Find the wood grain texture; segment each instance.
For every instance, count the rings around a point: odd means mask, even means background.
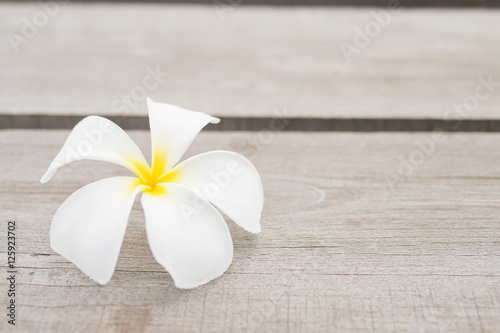
[[[384,0],[299,0],[245,0],[238,3],[244,5],[291,6],[351,6],[373,6],[386,7],[388,1]],[[406,7],[493,7],[500,7],[500,0],[401,0],[401,4]],[[140,3],[162,3],[197,4],[213,5],[214,0],[149,0],[145,1],[131,0],[106,0],[106,2],[116,2],[121,3],[125,2]],[[103,2],[103,0],[77,0],[73,2]],[[236,0],[232,1],[226,0],[221,2],[230,5],[238,2]],[[18,0],[17,2],[28,1],[32,0]],[[7,0],[0,0],[1,2]]]
[[[478,77],[491,75],[497,83],[500,79],[500,10],[404,9],[392,16],[390,24],[348,63],[339,47],[342,42],[354,44],[356,26],[361,29],[374,20],[374,9],[366,8],[247,7],[243,6],[224,7],[222,15],[215,6],[192,5],[68,3],[61,6],[59,12],[15,53],[7,38],[2,38],[0,44],[0,65],[2,72],[0,83],[0,113],[21,114],[70,114],[145,115],[145,103],[140,101],[133,107],[126,107],[121,96],[133,93],[148,74],[147,67],[169,73],[157,87],[147,92],[155,99],[221,116],[272,116],[286,112],[285,116],[328,117],[443,118],[446,111],[473,94],[479,83]],[[5,36],[9,33],[21,34],[23,16],[29,20],[42,9],[35,3],[0,3],[0,35]],[[466,116],[471,118],[499,119],[500,93],[496,92]]]
[[[152,257],[146,239],[143,214],[138,201],[133,209],[115,274],[108,285],[100,286],[90,280],[73,265],[51,250],[48,237],[51,218],[64,199],[79,187],[103,177],[128,174],[125,169],[98,162],[81,162],[66,167],[48,184],[42,185],[37,182],[66,138],[68,131],[0,131],[0,169],[2,220],[17,220],[19,273],[18,278],[19,301],[18,326],[10,330],[3,318],[0,322],[2,332],[332,332],[372,331],[411,332],[498,332],[500,325],[500,147],[498,134],[448,134],[413,172],[391,189],[385,176],[398,173],[399,155],[407,159],[432,134],[276,133],[252,132],[227,133],[205,132],[194,142],[187,156],[214,149],[228,149],[247,154],[261,174],[266,190],[261,235],[250,235],[229,223],[235,249],[234,261],[223,277],[192,291],[176,290],[169,276]],[[136,131],[130,134],[141,148],[148,152],[149,132]],[[2,277],[0,303],[6,304],[5,281]],[[1,232],[3,240],[6,232],[5,225]],[[2,259],[6,250],[1,246]]]

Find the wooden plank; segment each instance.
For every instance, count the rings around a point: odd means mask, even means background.
[[[380,33],[348,63],[339,46],[344,42],[353,45],[357,27],[361,29],[377,23],[370,8],[355,8],[258,7],[234,6],[220,12],[216,6],[151,4],[140,6],[136,4],[93,4],[69,3],[60,6],[59,12],[15,53],[7,37],[0,44],[0,65],[3,69],[0,84],[0,113],[19,114],[70,114],[145,115],[145,106],[139,90],[151,70],[168,73],[155,88],[146,92],[155,99],[222,116],[261,116],[427,118],[442,119],[448,110],[473,95],[479,83],[478,78],[491,76],[496,83],[500,80],[500,10],[404,9],[392,15],[388,25],[380,29]],[[0,34],[6,36],[10,33],[21,34],[24,16],[29,22],[41,9],[37,3],[0,3]],[[500,94],[496,87],[494,93],[467,114],[468,118],[497,119]],[[138,105],[127,107],[122,96],[136,92]]]
[[[235,248],[235,258],[229,270],[214,282],[191,291],[177,290],[166,272],[153,259],[146,240],[142,210],[138,202],[134,207],[116,271],[109,285],[100,286],[90,280],[71,264],[50,249],[48,237],[51,217],[62,201],[72,192],[90,181],[127,172],[120,168],[103,163],[85,162],[66,168],[50,183],[42,185],[37,182],[66,138],[68,131],[11,131],[0,131],[0,170],[2,214],[4,220],[17,220],[19,272],[18,277],[19,313],[17,331],[194,332],[255,332],[396,331],[495,332],[500,326],[500,222],[500,172],[498,134],[448,134],[443,142],[435,143],[434,148],[410,174],[402,172],[400,182],[390,187],[386,176],[398,174],[399,158],[415,160],[418,145],[432,139],[431,134],[381,134],[324,133],[310,134],[258,132],[223,133],[205,132],[195,141],[187,156],[214,149],[230,149],[248,155],[261,173],[265,189],[265,204],[261,234],[254,236],[242,231],[229,222]],[[140,147],[148,151],[149,133],[139,131],[130,133]],[[1,292],[0,304],[6,304],[6,294]],[[6,286],[5,279],[0,279],[2,291]],[[0,323],[2,330],[7,326],[4,318]]]
[[[243,1],[233,0],[222,0],[220,3],[227,6],[244,5],[242,6],[251,5],[284,6],[364,6],[371,6],[386,7],[388,2],[385,0],[301,0],[247,0]],[[401,5],[405,7],[491,7],[500,7],[500,0],[401,0]],[[116,2],[121,3],[125,2],[138,3],[166,3],[170,4],[174,3],[185,4],[198,4],[213,5],[214,1],[210,0],[149,0],[145,1],[131,0],[108,0],[105,2]],[[99,2],[102,0],[78,0],[78,2]],[[18,2],[25,1],[31,0],[18,0]]]

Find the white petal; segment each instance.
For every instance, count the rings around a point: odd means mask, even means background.
[[[144,186],[137,186],[139,179],[132,177],[115,177],[105,179],[89,184],[73,193],[58,209],[53,219],[50,232],[51,245],[54,250],[72,262],[91,278],[101,284],[106,284],[110,279],[114,271],[125,232],[128,219],[136,194],[144,188]]]
[[[89,116],[80,121],[74,128],[67,139],[61,150],[51,164],[41,180],[42,184],[48,182],[55,173],[58,168],[73,161],[85,159],[104,161],[119,164],[131,170],[139,176],[141,171],[147,170],[148,165],[141,151],[128,135],[116,124],[105,118],[97,116]]]
[[[223,274],[230,265],[233,255],[233,247],[231,237],[227,225],[218,211],[210,204],[192,192],[177,184],[160,184],[151,192],[145,192],[141,200],[145,214],[147,235],[152,252],[156,260],[170,273],[177,288],[188,289],[193,288],[209,282]]]
[[[212,151],[195,156],[186,160],[174,168],[171,173],[172,181],[186,187],[211,202],[229,216],[233,221],[246,230],[253,233],[257,233],[261,231],[260,221],[263,204],[263,188],[259,174],[250,161],[240,154],[226,151]]]
[[[204,113],[187,110],[180,107],[162,103],[157,103],[149,98],[147,99],[149,114],[149,118],[151,133],[153,158],[152,159],[152,167],[154,171],[159,173],[158,176],[169,170],[178,162],[201,129],[209,123],[218,123],[220,120]]]

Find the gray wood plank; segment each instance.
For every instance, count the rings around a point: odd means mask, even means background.
[[[62,201],[78,187],[103,177],[129,174],[124,169],[103,163],[83,162],[67,167],[48,184],[40,185],[38,180],[66,138],[68,131],[11,131],[0,131],[0,171],[2,214],[4,220],[14,219],[18,222],[19,296],[18,332],[48,331],[165,332],[216,332],[245,331],[252,332],[397,331],[498,332],[500,304],[500,222],[500,153],[497,134],[447,134],[411,173],[400,169],[400,158],[415,160],[423,141],[430,147],[431,133],[409,134],[293,133],[248,132],[230,133],[204,132],[194,143],[187,156],[214,149],[228,149],[240,152],[250,157],[262,175],[265,190],[265,206],[262,221],[262,233],[256,236],[245,233],[229,222],[235,248],[235,258],[228,271],[220,278],[195,290],[185,291],[176,290],[170,277],[152,257],[146,239],[143,214],[138,201],[132,212],[116,272],[108,285],[99,287],[70,263],[50,249],[48,236],[51,218]],[[149,133],[137,131],[130,133],[141,148],[148,152]],[[399,174],[399,183],[390,185],[386,178]],[[7,295],[1,292],[0,303],[5,304]],[[1,278],[0,287],[3,291],[7,283]],[[6,328],[6,321],[2,319],[0,328]]]
[[[151,69],[168,73],[155,88],[146,92],[155,99],[222,116],[261,116],[427,118],[442,119],[455,104],[459,105],[475,93],[480,77],[492,77],[495,82],[500,81],[500,10],[404,9],[392,15],[389,24],[347,63],[340,47],[342,43],[354,44],[357,28],[363,29],[377,24],[372,12],[382,9],[358,8],[329,8],[229,6],[221,10],[216,6],[147,4],[93,4],[71,3],[61,5],[58,13],[15,53],[7,37],[9,33],[21,34],[24,16],[29,22],[42,9],[35,3],[0,3],[0,35],[5,36],[0,43],[0,65],[2,69],[0,84],[0,113],[19,114],[70,114],[145,115],[145,105],[140,88]],[[499,92],[497,86],[493,93],[464,115],[450,114],[455,117],[498,119]],[[132,100],[133,106],[126,106],[123,95],[136,93],[137,103]]]
[[[370,6],[387,7],[387,1],[383,0],[356,0],[352,1],[342,0],[259,0],[247,0],[243,1],[233,0],[224,0],[220,3],[228,5],[255,5],[288,6],[364,6],[362,7]],[[406,7],[491,7],[500,7],[500,2],[497,0],[400,0],[401,4]],[[210,5],[214,2],[210,0],[149,0],[145,1],[131,0],[108,0],[105,2],[116,2],[121,3],[126,2],[137,3],[162,3],[197,4],[201,4]],[[101,0],[78,0],[78,2],[101,2]],[[25,1],[31,0],[18,0],[18,2]],[[7,0],[0,0],[1,2]]]

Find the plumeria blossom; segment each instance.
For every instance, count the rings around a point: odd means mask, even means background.
[[[152,159],[151,166],[147,163],[140,149],[120,127],[106,118],[95,116],[86,117],[74,127],[62,148],[41,179],[42,184],[48,182],[58,168],[73,161],[87,159],[115,163],[132,171],[136,177],[125,176],[108,178],[91,183],[73,193],[59,208],[55,214],[51,225],[50,238],[52,248],[72,262],[91,278],[101,284],[106,284],[111,278],[115,268],[132,206],[137,195],[142,192],[141,202],[144,210],[147,237],[153,256],[173,278],[176,287],[186,289],[197,287],[222,275],[233,260],[233,243],[227,225],[216,207],[222,211],[238,225],[251,233],[261,232],[260,220],[263,203],[263,189],[259,174],[249,160],[237,153],[226,151],[213,151],[194,156],[176,165],[201,129],[209,123],[219,123],[218,119],[204,113],[191,111],[176,106],[155,102],[147,98],[152,147]]]

